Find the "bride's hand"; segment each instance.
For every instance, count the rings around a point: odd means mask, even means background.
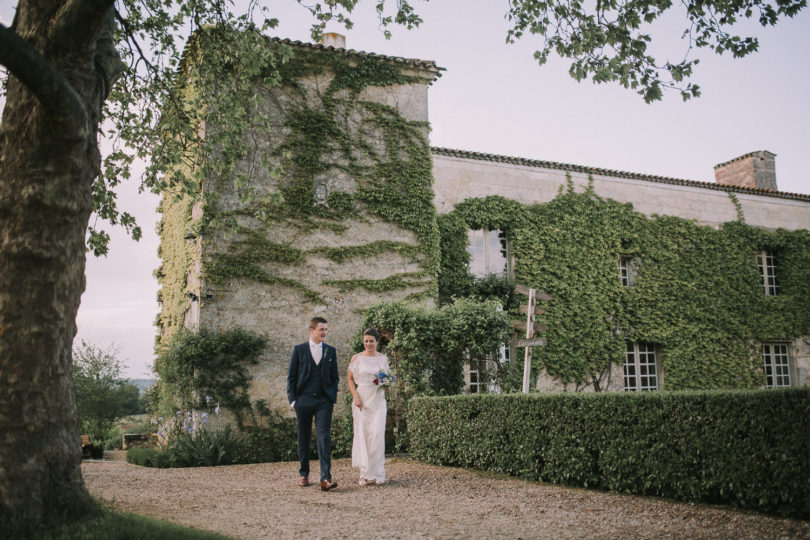
[[[353,400],[353,404],[359,408],[360,409],[362,409],[362,402],[359,397],[354,397]]]

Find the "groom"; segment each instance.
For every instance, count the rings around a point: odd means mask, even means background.
[[[337,483],[331,480],[331,449],[330,436],[333,406],[336,402],[339,377],[335,348],[324,343],[328,328],[326,319],[314,316],[309,323],[309,341],[296,345],[293,349],[288,370],[287,385],[288,402],[295,411],[297,420],[300,487],[309,486],[309,452],[313,418],[314,416],[317,435],[317,446],[320,463],[320,489],[325,492],[337,487]]]

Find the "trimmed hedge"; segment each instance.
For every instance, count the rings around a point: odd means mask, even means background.
[[[424,462],[493,471],[539,481],[643,495],[659,496],[690,502],[719,503],[779,515],[810,518],[810,388],[776,390],[573,394],[541,394],[475,395],[413,398],[408,415],[411,456]]]

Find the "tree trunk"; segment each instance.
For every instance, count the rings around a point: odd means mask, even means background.
[[[64,79],[73,98],[56,111],[52,105],[62,97],[47,94],[55,89],[38,87],[22,73],[10,68],[7,99],[0,128],[0,514],[20,514],[35,518],[49,511],[84,505],[89,499],[80,474],[81,451],[72,381],[72,344],[76,331],[75,319],[85,284],[85,234],[92,209],[91,186],[99,171],[100,157],[96,138],[102,105],[118,72],[118,57],[114,55],[109,2],[89,0],[53,2],[31,2],[20,0],[12,29],[55,68],[54,73]],[[78,102],[84,110],[70,109]]]

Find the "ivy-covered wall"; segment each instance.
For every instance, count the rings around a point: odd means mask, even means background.
[[[543,372],[577,390],[598,383],[604,391],[612,367],[614,378],[609,384],[620,389],[624,382],[615,380],[616,367],[623,361],[626,341],[648,342],[657,345],[663,370],[663,389],[757,388],[765,383],[758,342],[773,340],[793,341],[810,333],[810,231],[767,230],[746,225],[743,219],[728,223],[717,229],[677,217],[641,215],[632,206],[596,196],[591,188],[576,193],[572,182],[549,203],[526,205],[498,196],[468,199],[439,219],[442,241],[440,296],[446,298],[469,295],[474,280],[467,274],[466,229],[504,229],[515,261],[514,275],[517,282],[546,291],[553,297],[537,320],[548,325],[547,347],[533,349],[534,376]],[[777,252],[781,294],[766,297],[754,255],[759,248]],[[632,255],[639,263],[635,286],[622,286],[618,266],[621,255]]]
[[[286,372],[291,346],[307,339],[307,321],[316,314],[328,319],[330,330],[327,342],[337,347],[342,375],[350,353],[350,343],[362,320],[363,309],[382,300],[401,300],[429,306],[436,296],[439,259],[439,236],[434,205],[427,117],[427,86],[440,74],[433,62],[411,61],[287,43],[289,59],[256,71],[253,91],[244,95],[228,115],[207,111],[205,138],[216,137],[222,129],[242,129],[244,145],[224,148],[226,168],[209,167],[194,201],[201,212],[191,220],[189,201],[164,198],[160,277],[164,306],[158,322],[167,337],[169,327],[195,320],[198,309],[200,326],[216,331],[239,327],[269,338],[261,359],[251,367],[251,400],[264,399],[272,407],[286,411]],[[189,225],[199,230],[199,239],[180,241]],[[200,280],[196,299],[187,296],[188,283]],[[202,268],[196,269],[192,254],[197,243]],[[279,46],[278,40],[268,40],[267,47]]]

